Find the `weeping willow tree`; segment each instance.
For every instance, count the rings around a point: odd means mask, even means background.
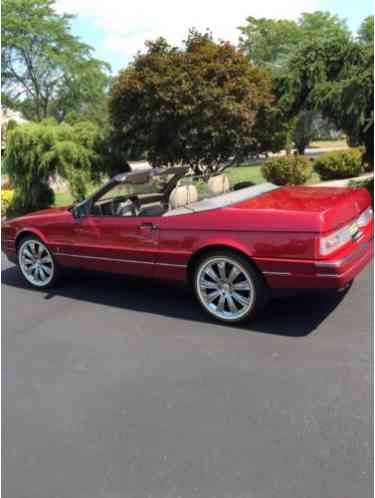
[[[10,131],[7,138],[7,146],[4,160],[7,171],[15,188],[11,209],[14,213],[21,214],[49,207],[54,203],[54,193],[49,184],[50,177],[58,174],[69,182],[71,192],[75,200],[82,200],[86,194],[86,187],[93,173],[99,171],[101,158],[98,152],[102,138],[98,128],[95,124],[88,122],[78,123],[72,126],[67,124],[58,124],[48,121],[37,124],[33,123],[17,127]]]

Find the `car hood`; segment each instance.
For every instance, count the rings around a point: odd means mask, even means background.
[[[47,219],[51,217],[55,217],[66,213],[71,206],[65,206],[67,207],[50,208],[38,211],[35,211],[13,219],[7,220],[5,221],[10,224],[21,222],[23,223],[30,224],[34,222],[45,218]]]
[[[291,229],[321,232],[325,232],[336,229],[356,217],[370,204],[370,198],[368,192],[364,189],[320,187],[285,187],[268,192],[258,197],[243,201],[232,207],[239,212],[254,212],[261,213],[266,217],[272,214],[279,224],[280,229]]]

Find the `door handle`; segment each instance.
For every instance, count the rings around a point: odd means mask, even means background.
[[[159,228],[159,226],[155,224],[151,223],[143,223],[138,226],[138,228],[141,230],[147,229],[150,230],[155,230]]]

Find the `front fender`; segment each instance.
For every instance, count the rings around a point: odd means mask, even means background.
[[[23,227],[22,229],[18,231],[16,237],[15,242],[15,246],[16,248],[18,244],[20,239],[24,236],[29,235],[34,235],[40,239],[44,244],[48,245],[48,241],[43,233],[40,229],[33,227]]]

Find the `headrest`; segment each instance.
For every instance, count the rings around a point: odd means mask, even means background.
[[[176,209],[187,205],[197,201],[198,199],[198,191],[194,185],[186,185],[184,186],[178,186],[174,188],[170,195],[169,199],[169,203],[170,209]]]
[[[230,181],[228,176],[223,174],[211,177],[208,181],[208,192],[212,195],[216,195],[224,193],[229,191],[230,189]]]

